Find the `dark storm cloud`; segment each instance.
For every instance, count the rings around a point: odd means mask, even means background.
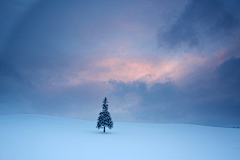
[[[199,78],[193,81],[181,89],[172,82],[160,83],[156,83],[148,89],[145,83],[141,82],[126,83],[113,81],[110,82],[115,88],[117,92],[112,93],[118,97],[121,97],[122,101],[130,94],[134,94],[140,98],[139,104],[140,108],[132,106],[128,109],[133,115],[133,117],[139,120],[144,119],[150,122],[168,122],[189,123],[206,125],[223,126],[240,125],[240,105],[239,107],[240,99],[240,74],[239,70],[240,66],[240,59],[233,57],[219,66],[212,72],[203,73]],[[208,79],[209,75],[213,78]]]
[[[213,43],[220,41],[226,41],[230,37],[234,36],[239,30],[240,22],[240,16],[239,18],[240,13],[238,9],[236,9],[237,6],[240,7],[240,1],[232,1],[228,3],[224,0],[223,1],[219,0],[192,0],[186,6],[184,11],[180,15],[175,22],[169,29],[165,31],[161,31],[159,34],[159,45],[162,46],[166,45],[170,47],[180,46],[181,45],[186,44],[191,47],[200,46],[210,42]]]

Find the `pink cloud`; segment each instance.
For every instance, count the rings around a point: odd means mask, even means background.
[[[126,56],[118,57],[106,57],[98,59],[98,61],[94,61],[89,64],[89,68],[83,71],[77,72],[74,77],[69,77],[69,81],[74,84],[78,84],[84,82],[93,81],[106,82],[112,79],[119,81],[128,82],[139,81],[143,81],[149,84],[157,82],[166,82],[170,78],[176,81],[188,73],[194,70],[198,66],[200,66],[205,63],[206,59],[192,55],[184,54],[182,59],[173,58],[169,60],[167,59],[155,59],[153,64],[153,60],[149,59],[143,59],[130,58]]]

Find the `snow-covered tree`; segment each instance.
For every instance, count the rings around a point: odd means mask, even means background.
[[[99,113],[99,115],[96,128],[101,129],[99,128],[103,128],[104,129],[103,132],[105,132],[105,126],[106,127],[110,128],[109,129],[113,128],[113,123],[110,113],[108,111],[108,104],[107,104],[108,102],[106,96],[103,101],[102,110],[103,111]]]

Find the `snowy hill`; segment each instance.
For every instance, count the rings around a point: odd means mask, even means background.
[[[102,160],[152,160],[240,160],[240,129],[211,127],[182,124],[151,124],[119,123],[115,122],[112,130],[107,129],[105,133],[95,128],[97,122],[92,122],[74,119],[65,118],[41,115],[5,115],[0,117],[0,160]]]

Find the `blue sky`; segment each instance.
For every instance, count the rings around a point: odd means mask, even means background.
[[[239,1],[215,0],[174,0],[170,1],[160,0],[99,1],[59,0],[0,0],[0,88],[0,114],[44,114],[90,120],[96,120],[102,104],[102,99],[106,96],[109,101],[109,109],[114,121],[137,122],[172,123],[188,123],[219,126],[240,126],[240,118],[240,22]]]

